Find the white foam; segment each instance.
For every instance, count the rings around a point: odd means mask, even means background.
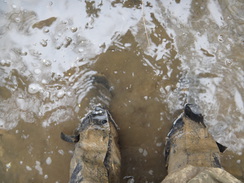
[[[58,153],[62,155],[64,155],[64,151],[61,149],[57,151],[59,152]]]
[[[218,3],[218,1],[214,0],[209,0],[208,3],[208,8],[210,12],[211,16],[211,17],[215,22],[218,26],[223,27],[225,24],[224,20],[223,22],[223,17],[221,9]]]
[[[243,100],[241,95],[239,91],[236,89],[235,92],[235,96],[234,97],[236,105],[236,106],[240,112],[241,110],[242,114],[244,111]]]
[[[51,157],[48,157],[46,160],[46,164],[49,165],[53,162],[52,161]]]
[[[156,143],[157,148],[158,147],[161,147],[163,143],[161,141],[160,143]]]
[[[41,165],[40,167],[40,162],[38,161],[36,161],[35,169],[39,172],[40,175],[43,175],[43,171]]]
[[[36,83],[31,83],[28,88],[28,92],[31,94],[35,94],[43,90],[43,89],[40,84]]]
[[[30,166],[26,166],[26,170],[31,171],[32,171],[32,168]]]
[[[147,172],[151,175],[153,175],[153,170],[150,170]]]
[[[148,154],[147,150],[145,149],[144,149],[142,154],[144,155],[142,156],[147,156]]]
[[[168,12],[179,21],[184,24],[187,24],[188,22],[189,17],[191,14],[191,12],[190,12],[192,0],[184,1],[179,2],[181,3],[177,3],[173,0],[164,0],[162,2]]]
[[[143,149],[141,148],[138,149],[139,153],[143,153]]]
[[[65,95],[65,91],[63,90],[59,90],[57,94],[58,99],[59,98],[61,98]]]

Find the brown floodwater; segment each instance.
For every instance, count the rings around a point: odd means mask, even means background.
[[[72,134],[82,118],[90,109],[89,102],[96,93],[93,87],[92,76],[100,74],[106,77],[110,86],[110,111],[119,128],[119,143],[122,159],[122,177],[133,176],[136,183],[158,183],[167,175],[163,154],[165,138],[173,122],[181,112],[186,101],[197,103],[202,109],[205,118],[205,122],[214,138],[229,148],[221,157],[223,167],[240,180],[244,180],[244,127],[243,123],[244,109],[243,105],[244,73],[244,17],[242,0],[226,1],[189,1],[185,2],[177,0],[156,1],[82,1],[57,1],[7,1],[1,0],[0,5],[0,116],[0,182],[45,182],[64,183],[69,181],[69,165],[75,145],[60,140],[60,133]]]

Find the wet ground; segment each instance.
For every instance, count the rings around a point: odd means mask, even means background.
[[[0,0],[0,7],[0,102],[0,182],[68,182],[69,165],[74,145],[60,140],[60,132],[71,134],[78,124],[79,120],[89,109],[88,102],[92,94],[92,76],[98,73],[106,76],[110,84],[111,94],[110,110],[120,129],[119,133],[122,158],[122,176],[134,176],[136,182],[160,182],[166,175],[163,153],[165,138],[174,120],[181,111],[185,101],[199,103],[205,117],[205,122],[215,139],[229,148],[221,157],[224,168],[238,178],[244,180],[243,152],[244,146],[243,103],[244,49],[244,4],[242,0],[226,1],[218,1],[214,0],[193,2],[189,1],[185,2],[179,0],[155,1],[67,1],[4,1]]]

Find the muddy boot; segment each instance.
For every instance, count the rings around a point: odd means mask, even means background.
[[[61,138],[66,141],[75,143],[75,149],[71,160],[70,167],[70,183],[115,183],[120,182],[120,176],[121,158],[119,149],[118,144],[118,132],[117,134],[118,127],[108,110],[111,95],[109,90],[110,88],[107,81],[105,77],[101,75],[96,75],[91,78],[93,87],[88,93],[85,99],[90,111],[84,118],[82,118],[78,128],[75,131],[74,135],[69,136],[61,132]]]
[[[227,148],[216,142],[210,134],[209,134],[198,106],[190,104],[186,104],[184,111],[173,124],[173,126],[166,138],[165,153],[166,167],[168,171],[168,176],[162,181],[163,183],[168,182],[173,182],[177,183],[182,182],[241,182],[235,178],[227,172],[221,169],[220,156],[220,152],[222,152]]]
[[[61,136],[62,139],[69,142],[75,142],[75,148],[73,156],[71,160],[70,167],[70,183],[98,183],[119,182],[120,178],[120,171],[121,161],[120,152],[118,146],[118,141],[117,126],[109,112],[101,107],[97,106],[94,110],[89,113],[81,122],[79,127],[77,130],[75,135],[71,136],[66,135],[62,133]]]

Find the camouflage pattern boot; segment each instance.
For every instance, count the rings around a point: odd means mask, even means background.
[[[61,132],[61,138],[66,141],[75,143],[75,149],[71,160],[70,167],[70,183],[115,183],[120,182],[120,176],[121,158],[119,149],[118,144],[118,132],[117,134],[118,127],[108,110],[110,95],[108,83],[105,77],[100,75],[97,75],[92,78],[93,82],[94,88],[87,99],[91,99],[87,103],[93,108],[81,121],[78,127],[75,131],[74,135],[69,136]]]
[[[190,104],[186,104],[184,111],[175,121],[172,128],[166,138],[165,153],[166,167],[168,171],[168,174],[162,183],[201,182],[211,182],[215,183],[220,182],[241,182],[227,172],[221,168],[220,157],[220,152],[222,152],[227,148],[220,144],[215,141],[212,136],[208,132],[202,115],[197,105]]]

